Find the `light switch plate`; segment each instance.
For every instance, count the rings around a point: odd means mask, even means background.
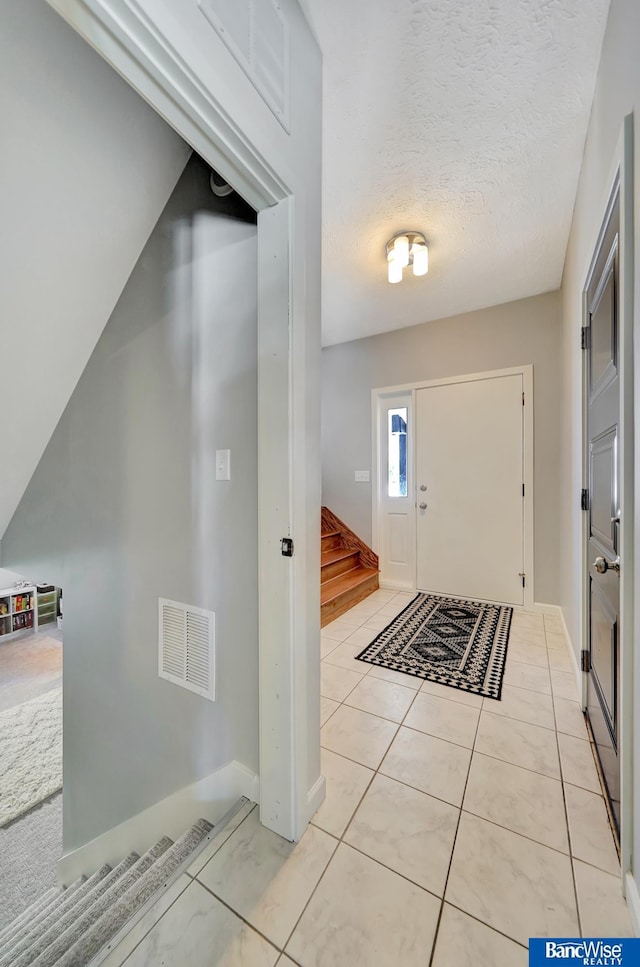
[[[366,470],[356,470],[354,473],[354,477],[356,482],[370,482],[370,471]]]
[[[230,452],[229,448],[224,450],[216,450],[216,480],[230,480]]]

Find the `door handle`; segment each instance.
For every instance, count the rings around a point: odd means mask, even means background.
[[[427,505],[425,502],[421,502],[419,505],[419,509],[421,510],[425,510],[427,509]]]
[[[604,574],[610,569],[616,572],[620,572],[620,561],[619,557],[612,561],[607,560],[604,556],[597,556],[593,565],[599,574]]]

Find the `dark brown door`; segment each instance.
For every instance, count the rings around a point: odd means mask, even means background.
[[[620,668],[619,635],[620,570],[619,553],[620,508],[619,503],[619,425],[620,403],[619,354],[619,270],[618,265],[619,197],[611,209],[595,258],[587,292],[587,326],[585,330],[588,457],[589,472],[588,491],[588,645],[587,710],[614,817],[619,830],[620,811],[619,722],[619,682]]]

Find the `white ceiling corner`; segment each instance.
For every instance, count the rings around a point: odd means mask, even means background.
[[[387,0],[303,0],[324,54],[323,245],[323,341],[326,345],[415,324],[552,290],[559,286],[609,4],[607,0]],[[392,286],[386,282],[385,241],[403,228],[424,231],[430,245],[430,268],[428,276]]]

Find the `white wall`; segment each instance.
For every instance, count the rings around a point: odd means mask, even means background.
[[[563,403],[561,545],[563,555],[561,575],[562,605],[574,648],[578,653],[582,639],[581,600],[581,513],[579,509],[579,495],[582,484],[581,455],[581,354],[579,347],[582,291],[610,187],[609,181],[624,116],[635,111],[635,261],[640,251],[640,117],[637,112],[640,105],[640,59],[638,55],[638,38],[640,34],[640,6],[636,0],[612,0],[602,52],[595,94],[565,265],[562,287],[562,303],[564,398]],[[636,344],[635,398],[636,402],[635,439],[636,465],[640,454],[640,423],[638,379],[640,372],[637,345],[638,322],[640,318],[640,279],[636,270],[634,309]],[[635,819],[633,868],[637,883],[640,866],[640,769],[635,769]],[[635,736],[640,735],[640,662],[635,661]],[[635,574],[640,574],[640,543],[636,540]],[[640,497],[636,487],[636,521],[640,519]],[[636,625],[635,643],[637,647],[639,629]],[[633,508],[624,508],[625,513],[631,513]],[[634,758],[638,761],[637,745]]]
[[[0,537],[4,531],[142,249],[188,158],[190,148],[41,0],[0,0],[0,95],[3,149],[0,155],[2,194],[0,246],[0,285],[2,312],[0,411],[3,417],[2,487],[0,491]]]
[[[58,582],[64,589],[64,849],[69,852],[176,791],[203,778],[233,759],[258,773],[257,430],[257,355],[256,226],[218,213],[221,207],[208,188],[209,167],[193,156],[149,240],[79,382],[3,540],[3,563],[31,577]],[[160,596],[216,611],[217,694],[215,704],[157,678],[157,609]],[[215,449],[231,448],[232,481],[215,481]]]
[[[366,542],[371,543],[371,484],[354,483],[355,469],[372,469],[371,440],[371,389],[380,387],[530,364],[534,366],[534,504],[535,600],[543,603],[559,603],[558,533],[559,519],[559,488],[560,336],[558,292],[530,298],[323,349],[322,420],[322,500]]]

